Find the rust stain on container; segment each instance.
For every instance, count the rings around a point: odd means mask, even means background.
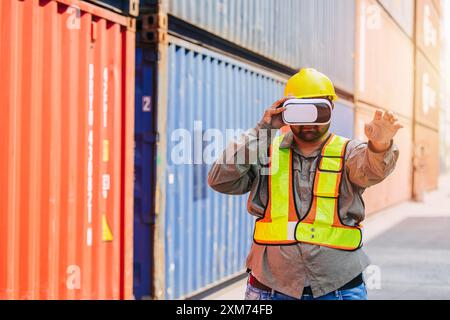
[[[431,128],[435,130],[439,130],[440,100],[440,79],[439,75],[420,51],[417,51],[416,58],[416,88],[415,93],[416,97],[415,104],[415,121]]]
[[[411,121],[403,117],[399,118],[404,127],[397,134],[394,139],[394,143],[399,147],[399,158],[397,162],[395,170],[383,181],[380,184],[367,188],[363,195],[366,207],[366,214],[371,214],[411,198],[412,174],[412,125]],[[370,122],[373,118],[376,109],[361,103],[357,105],[355,115],[355,137],[363,141],[368,141],[364,133],[364,124]]]
[[[413,44],[411,40],[387,14],[375,0],[362,0],[357,2],[356,71],[356,80],[355,99],[374,106],[392,110],[408,118],[412,118],[413,112]]]
[[[431,191],[437,188],[438,184],[439,170],[439,134],[438,130],[434,130],[416,123],[415,122],[414,129],[415,138],[414,147],[414,185],[413,183],[414,190],[414,194],[420,198],[420,193]]]
[[[427,58],[438,71],[440,67],[440,52],[441,48],[440,37],[440,16],[435,6],[431,0],[417,0],[416,5],[416,42],[419,49],[422,50]]]
[[[0,120],[2,131],[0,138],[0,219],[0,299],[115,299],[131,297],[132,207],[133,125],[134,32],[128,29],[129,19],[81,1],[57,0],[12,0],[0,2],[0,96],[2,116]],[[105,139],[109,141],[109,162],[102,162],[102,143]],[[107,219],[110,234],[107,242],[102,241],[102,219]],[[93,23],[97,29],[96,39],[91,39]]]

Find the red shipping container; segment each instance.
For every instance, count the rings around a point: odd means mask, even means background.
[[[134,21],[91,4],[76,0],[0,0],[0,96],[1,110],[0,125],[2,132],[0,138],[0,299],[116,299],[132,297],[132,239],[134,92],[134,46],[135,40]]]

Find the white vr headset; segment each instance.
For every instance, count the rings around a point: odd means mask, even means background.
[[[286,109],[282,114],[282,118],[285,124],[290,125],[325,125],[330,123],[331,119],[332,109],[332,105],[329,100],[325,99],[290,99],[285,101],[283,105]]]

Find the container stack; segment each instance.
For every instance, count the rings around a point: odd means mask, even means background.
[[[450,62],[440,56],[450,53],[450,44],[440,45],[440,19],[449,4],[441,5],[439,0],[131,0],[45,0],[0,0],[0,90],[1,112],[0,163],[0,299],[175,299],[201,296],[210,288],[242,276],[252,237],[254,218],[247,213],[247,195],[229,196],[216,193],[207,186],[207,174],[213,162],[229,142],[245,130],[255,127],[266,108],[282,96],[286,80],[303,67],[313,67],[328,75],[334,83],[339,97],[333,113],[331,131],[337,134],[366,141],[364,129],[377,109],[394,111],[404,126],[394,140],[401,153],[395,171],[381,184],[368,189],[364,194],[366,213],[371,214],[436,188],[440,163],[442,173],[450,166],[450,92]]]
[[[135,42],[134,19],[84,1],[68,0],[7,0],[0,3],[0,94],[1,108],[0,175],[0,299],[123,299],[132,297],[132,239],[134,96],[134,58]]]
[[[263,110],[283,95],[285,81],[303,66],[312,66],[332,77],[340,96],[335,108],[332,131],[350,138],[354,136],[354,92],[355,0],[335,1],[331,0],[309,1],[288,0],[284,1],[261,0],[201,1],[141,2],[141,16],[142,34],[153,39],[161,39],[157,48],[158,60],[155,73],[157,86],[153,115],[158,131],[157,156],[142,162],[155,164],[157,173],[155,189],[155,211],[153,235],[154,240],[152,256],[154,260],[153,281],[151,288],[140,287],[140,294],[157,298],[176,298],[192,296],[208,287],[241,274],[251,242],[254,219],[246,211],[247,196],[228,196],[219,194],[208,188],[206,181],[211,162],[187,157],[188,163],[179,164],[173,161],[173,154],[183,141],[184,134],[193,138],[193,149],[206,147],[214,139],[220,139],[224,148],[231,137],[210,137],[211,129],[218,129],[225,135],[226,129],[246,130],[255,126],[262,116]],[[151,79],[151,67],[146,71],[137,65],[137,91],[145,91],[138,88],[141,79]],[[144,257],[135,261],[135,268],[142,274],[143,266],[148,264]],[[157,23],[164,20],[163,16],[168,16],[167,30]],[[135,230],[146,230],[145,226],[135,224]],[[141,181],[138,177],[140,169],[136,169],[136,181]],[[136,115],[136,125],[143,120]],[[138,115],[140,95],[136,101]],[[149,88],[148,82],[143,82],[144,87]],[[179,129],[185,130],[181,138]],[[140,248],[146,253],[151,249]]]
[[[371,187],[365,191],[364,196],[367,215],[410,198],[412,182],[412,170],[414,98],[414,0],[397,1],[387,0],[382,1],[368,0],[357,1],[356,68],[355,80],[356,94],[355,137],[365,141],[364,125],[373,119],[376,109],[389,110],[395,113],[404,126],[395,137],[395,142],[399,149],[400,154],[395,171],[381,184]]]

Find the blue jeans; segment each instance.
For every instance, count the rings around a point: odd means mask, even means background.
[[[247,284],[247,287],[245,295],[245,300],[367,300],[367,292],[366,287],[363,282],[362,284],[356,287],[349,289],[341,290],[337,290],[320,297],[315,298],[311,295],[307,294],[302,295],[300,299],[288,296],[278,292],[271,292],[259,289]]]

